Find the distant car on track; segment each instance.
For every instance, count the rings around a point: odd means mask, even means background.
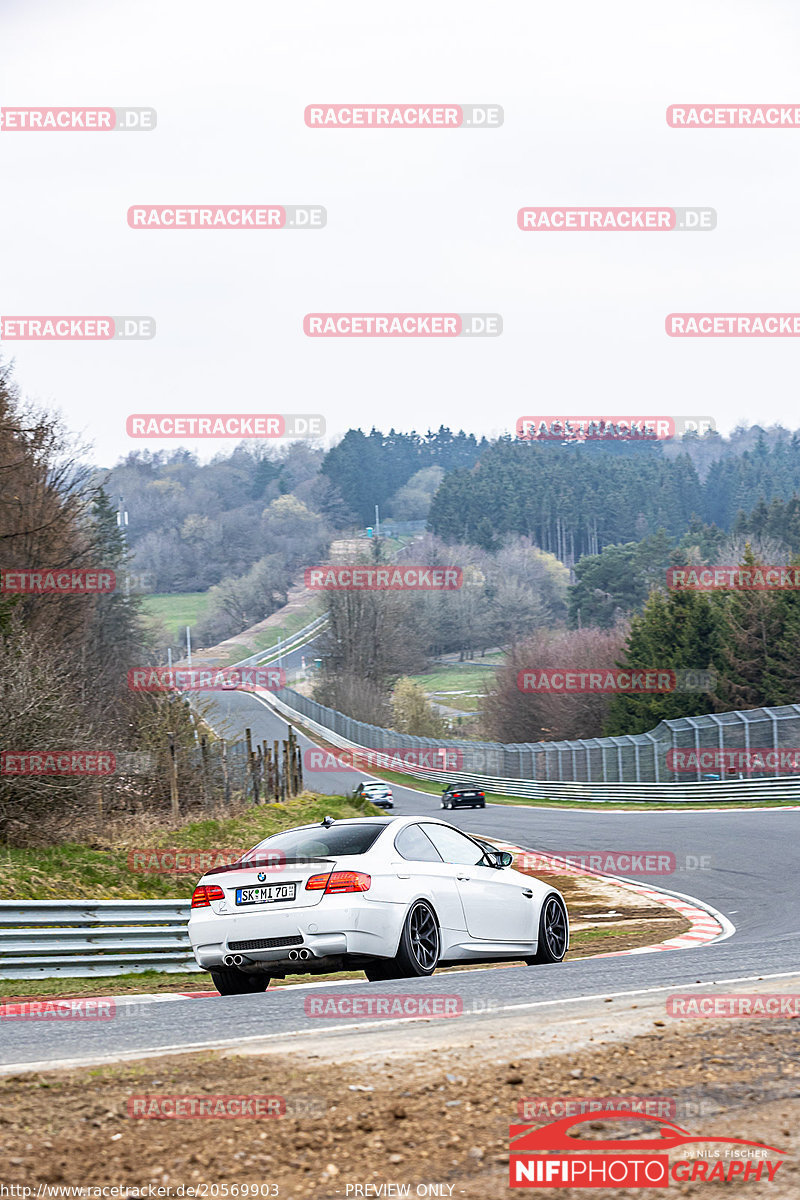
[[[197,963],[211,974],[215,987],[223,995],[265,991],[271,979],[293,974],[363,969],[370,981],[431,975],[436,968],[482,962],[558,963],[565,957],[569,943],[569,921],[563,896],[550,885],[511,869],[512,854],[492,848],[435,817],[379,817],[323,821],[270,836],[235,864],[207,871],[194,891],[188,931]],[[277,856],[276,865],[262,865],[266,854]]]
[[[441,805],[442,809],[453,809],[461,807],[486,807],[485,793],[475,787],[450,784],[442,791]]]
[[[386,809],[394,809],[392,788],[380,780],[366,780],[360,782],[354,792],[356,798],[365,798],[378,807]]]

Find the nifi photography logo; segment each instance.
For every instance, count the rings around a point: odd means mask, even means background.
[[[624,1110],[612,1109],[587,1115],[569,1116],[542,1126],[518,1123],[510,1126],[509,1186],[513,1188],[561,1188],[568,1186],[587,1188],[667,1188],[671,1183],[716,1182],[764,1183],[773,1181],[783,1161],[784,1152],[768,1145],[747,1140],[706,1135],[697,1136],[673,1122]],[[590,1120],[615,1126],[636,1121],[636,1136],[601,1140],[581,1137],[580,1126]],[[680,1155],[671,1164],[670,1151]]]

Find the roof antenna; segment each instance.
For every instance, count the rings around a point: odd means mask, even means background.
[[[323,827],[328,828],[333,825],[334,821],[333,817],[327,814],[323,819],[321,823]]]

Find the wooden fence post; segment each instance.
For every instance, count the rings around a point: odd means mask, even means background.
[[[226,807],[230,807],[231,795],[227,751],[227,741],[223,739],[221,745],[221,762],[223,779],[224,795],[224,799]]]
[[[259,787],[259,782],[256,769],[256,758],[253,750],[251,729],[248,727],[245,731],[248,765],[253,793],[253,801],[257,806],[260,802]]]
[[[280,773],[279,750],[279,742],[276,738],[273,744],[274,748],[273,752],[274,766],[274,796],[275,802],[279,802],[280,798]]]
[[[173,817],[179,817],[180,813],[178,793],[175,737],[173,732],[168,732],[169,747],[168,748],[168,770],[171,804],[171,812]]]
[[[203,802],[204,808],[209,808],[213,806],[212,798],[210,793],[208,763],[208,741],[207,737],[204,733],[200,738],[201,767]]]

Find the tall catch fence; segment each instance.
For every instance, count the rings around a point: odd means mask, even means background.
[[[768,779],[800,774],[800,704],[679,718],[661,722],[654,730],[641,734],[562,741],[509,744],[423,738],[363,723],[318,703],[287,687],[274,694],[285,715],[292,712],[354,745],[378,750],[395,749],[439,753],[443,770],[455,759],[460,774],[546,782],[611,783],[686,783],[703,780]]]

